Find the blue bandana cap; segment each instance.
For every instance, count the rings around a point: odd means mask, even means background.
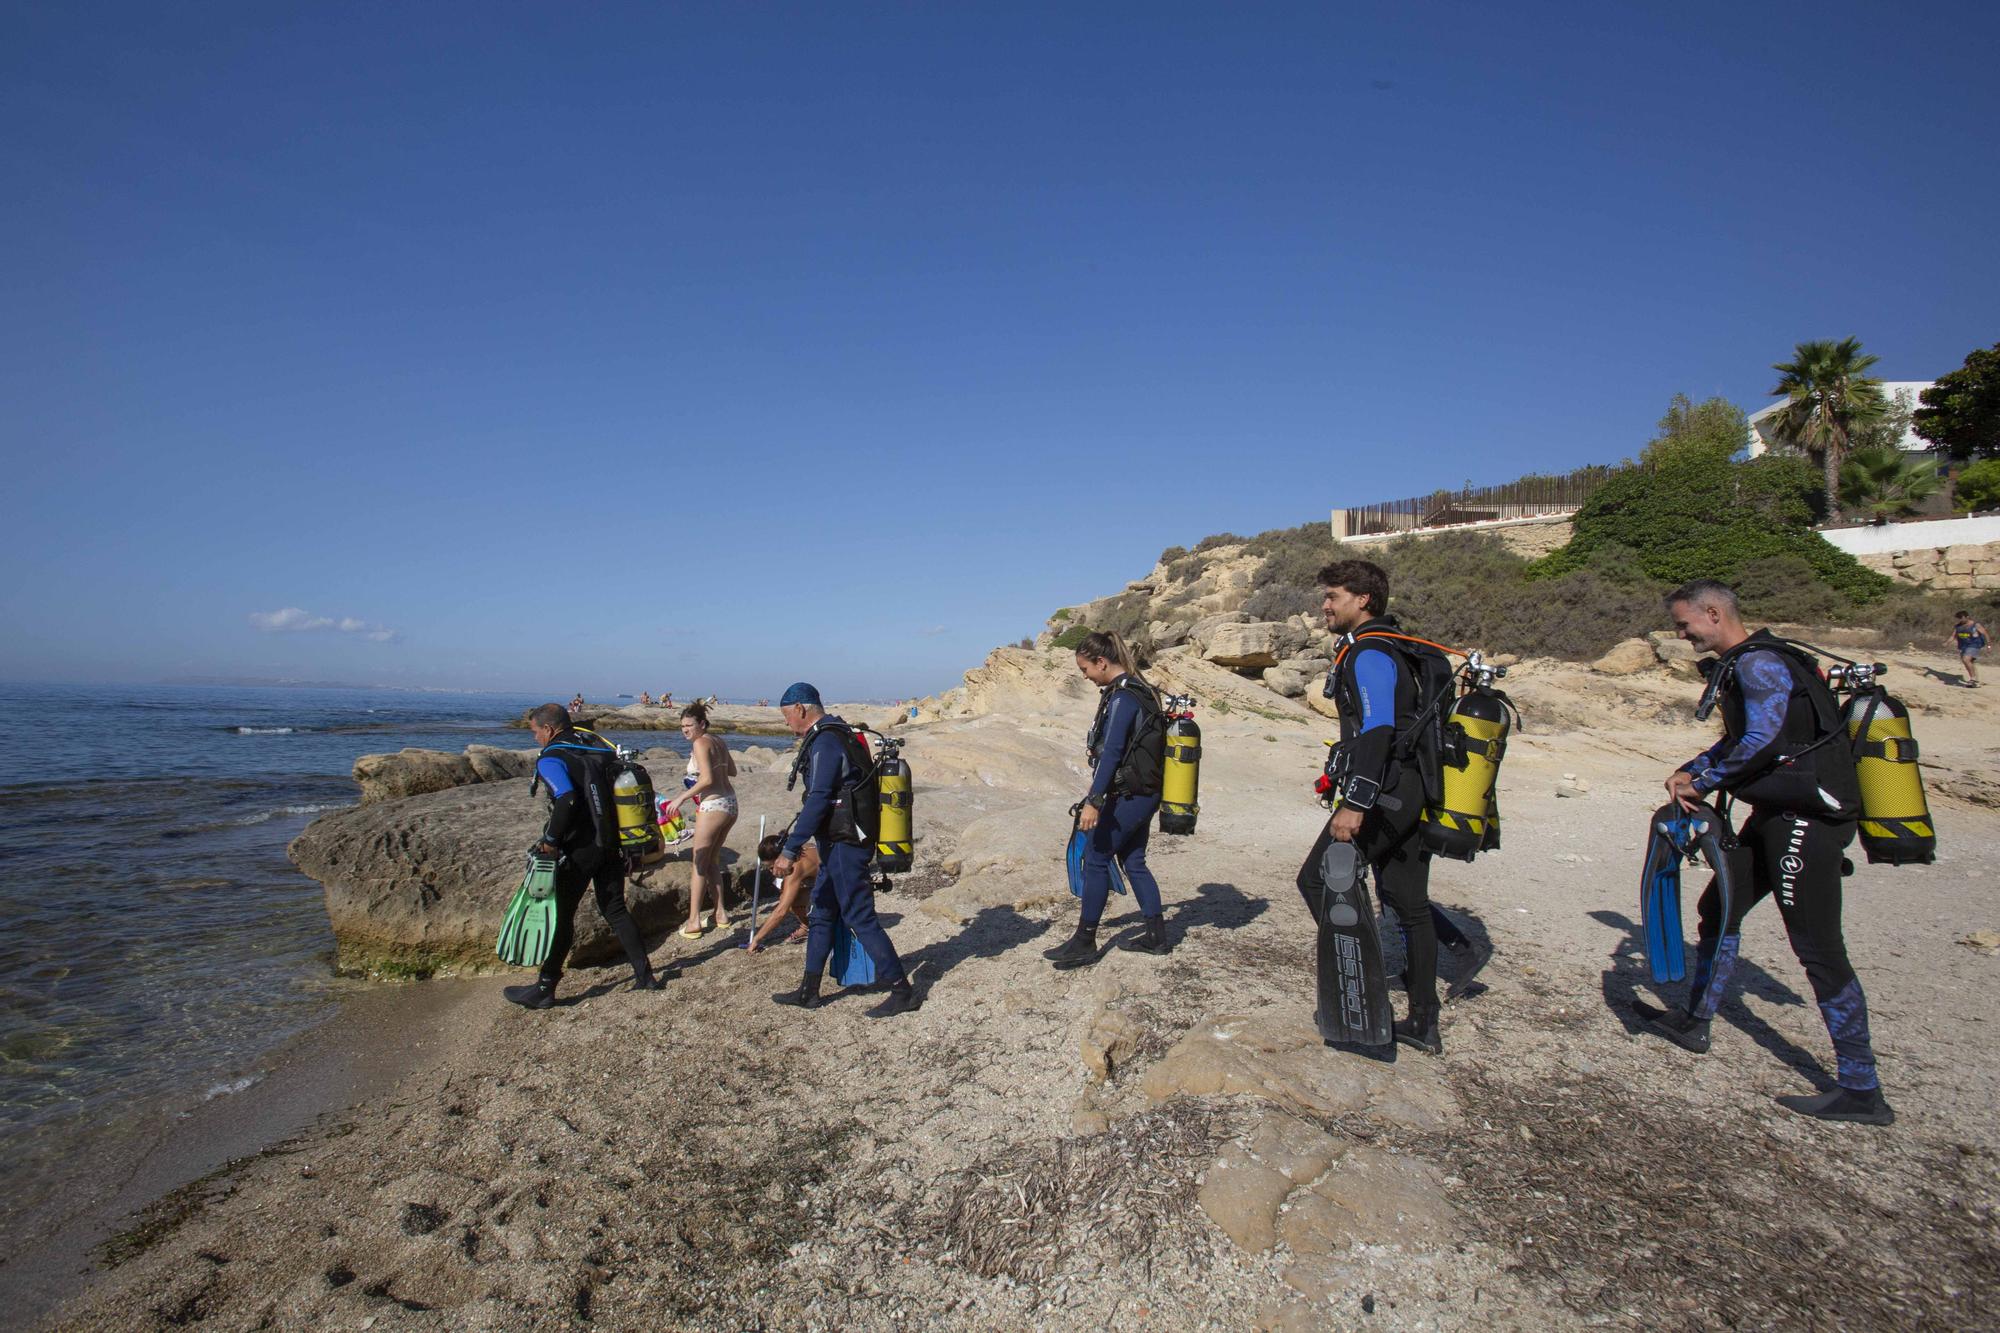
[[[790,686],[784,693],[780,700],[780,707],[795,705],[815,707],[823,707],[819,692],[812,684],[799,682]]]

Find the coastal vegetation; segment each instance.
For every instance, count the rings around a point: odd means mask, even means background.
[[[1922,405],[1911,416],[1915,431],[1954,461],[2000,455],[2000,342],[1991,347],[1970,352],[1959,369],[1942,376],[1921,394]]]

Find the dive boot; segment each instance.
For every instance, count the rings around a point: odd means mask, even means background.
[[[1710,1020],[1696,1018],[1685,1010],[1668,1011],[1641,999],[1634,999],[1631,1006],[1632,1010],[1642,1021],[1648,1030],[1691,1053],[1704,1054],[1710,1050]]]
[[[1062,945],[1044,952],[1044,957],[1050,960],[1057,970],[1066,970],[1094,964],[1099,958],[1096,940],[1096,928],[1079,925],[1071,938]]]
[[[506,1000],[531,1010],[545,1010],[553,1006],[556,983],[542,978],[531,984],[508,986],[503,989],[503,995]]]
[[[1164,955],[1169,952],[1163,916],[1150,916],[1145,918],[1143,929],[1137,936],[1120,942],[1119,946],[1122,950]]]
[[[1393,1025],[1394,1042],[1409,1046],[1436,1057],[1442,1054],[1442,1045],[1436,1019],[1432,1018],[1422,1025],[1413,1020],[1396,1020]]]
[[[807,973],[796,990],[773,994],[772,998],[775,1003],[807,1009],[816,1008],[819,1002],[822,979],[820,975]]]
[[[635,990],[646,991],[663,989],[666,978],[665,973],[656,973],[648,961],[633,973],[633,985]]]
[[[1784,1095],[1774,1099],[1781,1105],[1794,1112],[1821,1120],[1886,1126],[1894,1123],[1894,1113],[1878,1087],[1863,1091],[1840,1087],[1831,1092],[1819,1095]]]
[[[904,980],[888,987],[888,997],[865,1012],[869,1018],[888,1018],[914,1011],[920,1003],[909,981]]]

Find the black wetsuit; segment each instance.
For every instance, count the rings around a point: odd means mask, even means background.
[[[1699,934],[1696,966],[1690,981],[1688,1008],[1694,1019],[1709,1020],[1719,1007],[1740,949],[1741,922],[1753,906],[1775,895],[1792,948],[1806,972],[1835,1049],[1840,1085],[1861,1092],[1878,1086],[1864,993],[1848,958],[1841,923],[1843,851],[1856,836],[1861,789],[1836,702],[1807,655],[1785,647],[1763,630],[1719,659],[1712,688],[1724,720],[1724,736],[1685,766],[1700,794],[1721,793],[1751,807],[1737,834],[1744,874],[1725,922],[1718,885],[1712,880],[1698,903]]]
[[[650,966],[643,943],[627,909],[624,892],[625,868],[619,845],[608,763],[615,753],[599,739],[568,728],[549,741],[537,762],[536,779],[550,788],[552,803],[543,838],[559,850],[555,888],[556,918],[549,952],[540,969],[541,980],[551,988],[559,981],[573,943],[575,916],[586,887],[594,887],[598,909],[624,950],[636,974],[650,976]]]
[[[1422,845],[1420,824],[1425,802],[1422,774],[1405,741],[1417,714],[1417,687],[1397,649],[1363,638],[1346,651],[1335,668],[1332,682],[1341,733],[1339,746],[1347,781],[1378,784],[1380,789],[1365,812],[1355,844],[1372,869],[1379,896],[1396,914],[1407,944],[1406,979],[1411,1024],[1422,1029],[1435,1023],[1441,1008],[1436,988],[1438,940],[1428,896],[1430,853]],[[1324,895],[1319,865],[1332,835],[1324,826],[1300,869],[1296,882],[1311,912]],[[1387,618],[1370,621],[1356,633],[1374,629],[1399,632]]]

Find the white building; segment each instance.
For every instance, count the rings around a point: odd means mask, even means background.
[[[1775,444],[1774,433],[1777,417],[1789,401],[1781,397],[1749,416],[1748,455],[1754,458],[1766,452]],[[1913,382],[1885,382],[1880,386],[1885,399],[1893,402],[1906,397],[1908,408],[1921,407],[1920,393],[1933,386],[1933,381]],[[1932,449],[1931,443],[1916,435],[1913,429],[1907,429],[1899,448],[1908,453]]]

